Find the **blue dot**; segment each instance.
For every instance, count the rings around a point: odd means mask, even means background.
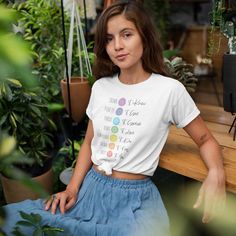
[[[120,119],[117,117],[116,116],[113,120],[113,124],[116,125],[118,125],[120,123]]]
[[[118,108],[116,111],[116,115],[122,115],[123,111],[123,109],[122,108]]]

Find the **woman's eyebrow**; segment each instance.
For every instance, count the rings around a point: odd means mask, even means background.
[[[119,32],[120,33],[121,33],[127,30],[134,31],[135,31],[135,29],[126,27],[126,28],[121,29]],[[105,34],[108,36],[112,36],[114,34],[109,33]]]

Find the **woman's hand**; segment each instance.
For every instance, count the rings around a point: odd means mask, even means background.
[[[202,222],[205,223],[209,222],[214,215],[218,212],[219,213],[224,208],[226,196],[225,187],[225,175],[223,163],[223,158],[222,151],[220,146],[216,140],[212,135],[209,130],[200,116],[197,116],[194,120],[184,127],[184,129],[191,137],[198,146],[200,151],[200,155],[209,171],[208,170],[208,174],[201,187],[199,193],[197,200],[194,205],[194,208],[198,208],[202,205],[204,210],[203,211],[203,215]]]
[[[51,209],[51,213],[55,215],[58,205],[61,213],[62,214],[63,214],[74,205],[77,199],[77,192],[66,189],[65,191],[60,192],[56,194],[53,194],[50,198],[46,200],[45,205],[45,210],[47,210]]]
[[[209,170],[208,175],[200,188],[198,197],[193,207],[198,209],[202,204],[203,206],[203,215],[202,222],[204,223],[208,223],[218,212],[218,214],[224,209],[226,197],[225,184],[225,177],[224,170],[216,171],[218,170]]]

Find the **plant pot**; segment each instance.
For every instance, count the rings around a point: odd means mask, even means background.
[[[16,180],[11,179],[1,175],[1,180],[4,194],[6,202],[8,203],[12,203],[22,201],[27,199],[31,199],[34,200],[40,197],[39,196],[39,195],[23,185],[23,184]],[[36,177],[31,178],[36,181],[41,184],[41,185],[50,195],[53,191],[53,174],[52,169],[49,169],[48,171],[41,175]]]
[[[224,54],[223,59],[223,67],[222,71],[223,79],[223,100],[224,110],[230,112],[236,112],[236,77],[235,79],[236,71],[236,55],[230,54]]]
[[[61,182],[65,185],[68,185],[69,182],[73,173],[74,169],[75,168],[69,167],[65,169],[60,173],[60,174],[59,178]]]
[[[89,100],[91,92],[91,87],[87,79],[85,78],[75,77],[71,77],[71,81],[69,84],[70,92],[71,108],[72,118],[74,121],[79,122],[84,118]],[[68,113],[69,113],[69,106],[68,97],[67,82],[64,78],[62,81],[61,79],[61,87],[64,104]]]

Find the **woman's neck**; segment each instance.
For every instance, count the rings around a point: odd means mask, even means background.
[[[150,77],[151,74],[150,73],[143,70],[143,69],[141,70],[137,70],[133,71],[129,70],[121,70],[120,74],[119,75],[119,79],[122,83],[127,84],[136,84],[142,82],[146,80]]]

